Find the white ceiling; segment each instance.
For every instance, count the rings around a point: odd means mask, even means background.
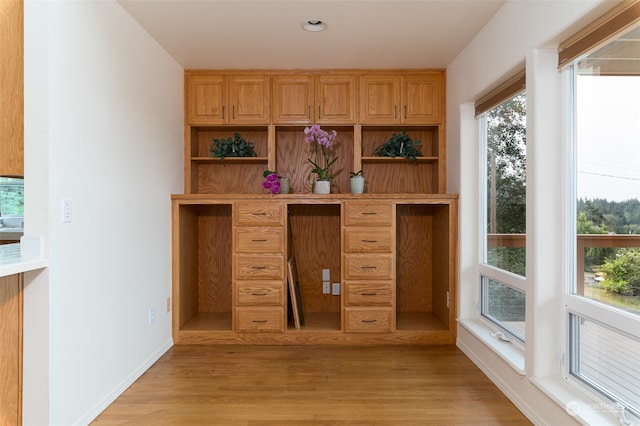
[[[185,69],[305,69],[328,68],[445,68],[506,1],[503,0],[245,0],[119,0],[120,4]],[[323,32],[308,33],[300,28],[303,22],[317,19],[327,23],[328,29]]]

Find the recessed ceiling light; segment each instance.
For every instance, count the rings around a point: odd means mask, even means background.
[[[317,32],[325,30],[327,28],[327,24],[320,20],[309,20],[301,24],[302,28],[306,30],[307,31],[313,32]]]

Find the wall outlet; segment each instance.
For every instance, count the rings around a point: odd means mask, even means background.
[[[62,199],[62,222],[65,223],[71,223],[72,221],[72,201],[68,199],[64,199],[63,201]]]
[[[155,323],[155,309],[154,307],[150,307],[148,313],[148,322],[150,325]]]
[[[328,269],[322,269],[322,280],[325,281],[329,281],[330,279],[330,270]]]
[[[330,282],[328,281],[323,281],[323,285],[322,289],[323,294],[329,294],[331,293]]]
[[[338,282],[334,282],[332,286],[332,295],[340,295],[340,283]]]

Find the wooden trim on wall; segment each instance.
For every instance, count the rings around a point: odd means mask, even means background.
[[[561,68],[569,64],[582,55],[589,53],[616,37],[627,30],[640,21],[640,0],[624,0],[623,2],[599,18],[594,21],[560,44],[558,48],[558,68]]]

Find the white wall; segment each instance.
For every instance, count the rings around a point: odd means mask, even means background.
[[[27,0],[25,7],[25,118],[26,234],[44,235],[50,266],[46,272],[28,275],[25,296],[24,425],[60,425],[87,424],[172,345],[170,313],[165,312],[166,299],[171,293],[170,194],[182,192],[183,70],[115,1],[64,1],[48,2]],[[61,223],[61,200],[72,199],[73,223]],[[148,325],[148,309],[155,306],[155,324]]]
[[[516,370],[479,338],[477,331],[458,325],[458,346],[537,424],[570,424],[576,420],[568,415],[561,404],[556,403],[531,382],[534,377],[560,377],[560,365],[563,347],[561,299],[566,265],[562,265],[564,218],[562,184],[565,174],[563,167],[564,143],[562,136],[562,77],[556,70],[557,56],[557,43],[612,7],[618,2],[588,1],[522,1],[510,0],[452,63],[447,69],[448,165],[448,191],[460,193],[460,248],[459,317],[462,323],[477,316],[479,295],[479,194],[478,187],[480,158],[477,127],[472,103],[503,79],[527,63],[527,181],[528,195],[527,218],[527,343],[524,355],[524,371]]]

